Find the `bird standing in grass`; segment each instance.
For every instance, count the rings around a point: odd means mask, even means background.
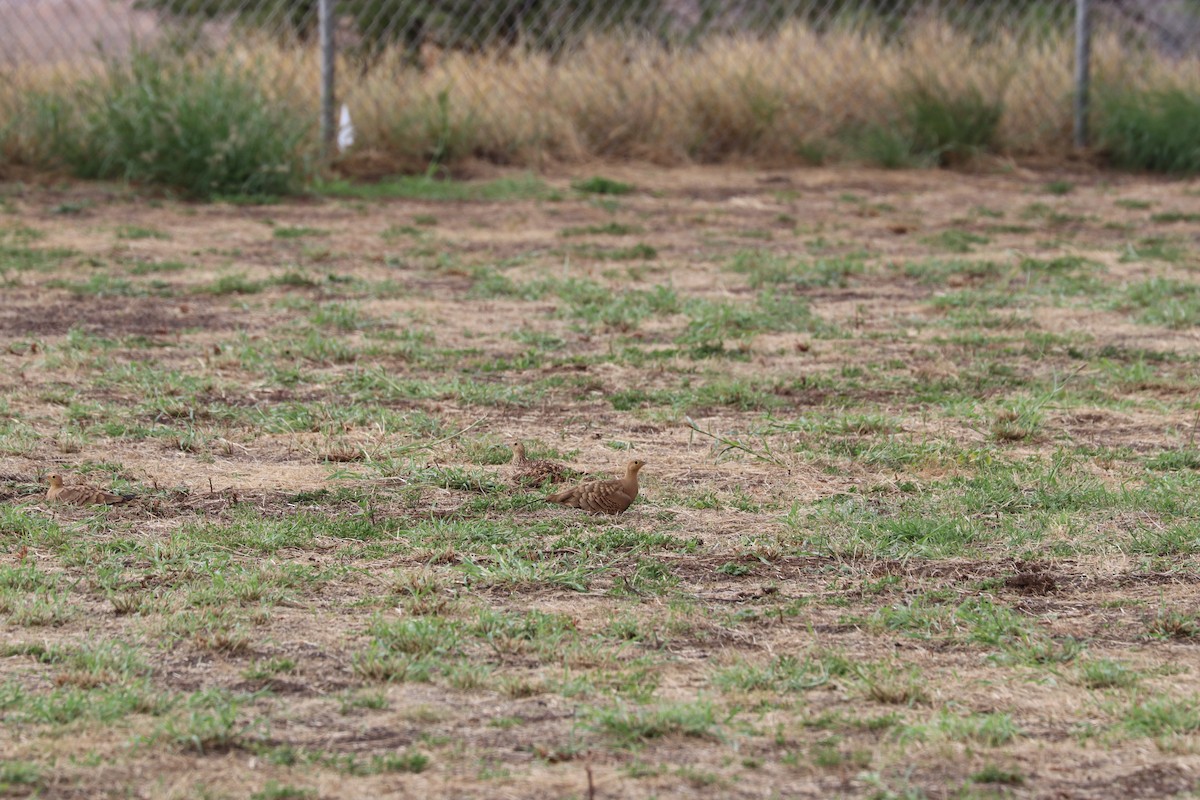
[[[641,460],[632,460],[627,464],[625,477],[618,479],[586,482],[561,492],[548,496],[545,501],[582,509],[594,514],[621,514],[634,502],[638,494],[638,471],[647,463]]]
[[[546,460],[532,460],[527,457],[525,446],[521,441],[512,443],[513,456],[510,466],[510,476],[513,484],[520,486],[540,486],[548,481],[557,482],[579,477],[578,473],[562,464],[557,462]]]
[[[123,495],[111,493],[83,485],[65,486],[62,477],[57,474],[51,474],[49,478],[49,487],[46,494],[46,500],[80,506],[101,505],[113,505],[127,502],[134,499],[135,495]]]

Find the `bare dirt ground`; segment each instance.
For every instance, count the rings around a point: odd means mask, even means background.
[[[1200,185],[1094,173],[656,170],[624,166],[496,184],[493,199],[438,200],[367,193],[258,206],[193,205],[104,185],[5,186],[0,228],[0,716],[0,794],[47,797],[1163,797],[1195,793],[1200,777],[1196,567],[1200,547],[1197,358],[1200,353]],[[647,460],[640,500],[622,517],[594,518],[538,501],[545,490],[508,485],[508,444],[516,440],[592,475],[615,475],[630,456]],[[138,494],[113,509],[60,507],[41,499],[47,474]],[[633,186],[627,195],[573,189],[593,171]]]

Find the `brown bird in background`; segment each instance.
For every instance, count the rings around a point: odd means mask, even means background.
[[[111,505],[123,503],[134,499],[135,495],[121,495],[107,492],[84,485],[64,486],[62,476],[53,473],[49,478],[49,488],[46,494],[46,500],[81,506],[98,505]]]
[[[636,499],[638,492],[638,472],[646,463],[641,460],[633,460],[627,463],[625,478],[618,479],[586,482],[574,487],[547,497],[546,501],[582,509],[594,514],[619,514],[625,511]]]
[[[512,443],[513,456],[510,466],[510,476],[513,484],[539,486],[548,481],[556,482],[579,477],[578,473],[562,464],[557,462],[546,460],[530,460],[527,456],[525,446],[521,441]]]

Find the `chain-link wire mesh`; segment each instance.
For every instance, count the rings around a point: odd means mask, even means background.
[[[7,72],[23,67],[55,67],[81,74],[102,69],[107,62],[127,57],[134,50],[170,41],[188,46],[209,48],[233,45],[239,38],[263,35],[275,37],[307,30],[316,19],[312,3],[246,0],[242,2],[175,0],[6,0],[0,19],[0,64]]]
[[[237,3],[215,0],[4,0],[0,21],[0,71],[11,90],[40,91],[47,88],[82,84],[107,75],[113,67],[127,66],[134,54],[160,50],[178,61],[232,56],[277,89],[316,87],[320,55],[305,34],[316,21],[313,2],[243,0]]]
[[[1049,150],[1070,142],[1076,0],[449,0],[330,0],[336,44],[336,96],[353,117],[356,145],[344,158],[427,161],[469,155],[524,164],[546,157],[625,156],[667,161],[735,156],[820,160],[836,135],[887,149],[887,130],[943,106],[947,126],[967,120],[991,125],[998,149],[1014,152]],[[7,0],[0,18],[0,68],[11,83],[94,78],[139,48],[166,47],[179,57],[230,55],[311,108],[315,127],[320,93],[319,0]],[[1200,4],[1190,0],[1094,0],[1093,53],[1100,78],[1128,79],[1131,63],[1166,76],[1195,70],[1194,47],[1200,39]]]

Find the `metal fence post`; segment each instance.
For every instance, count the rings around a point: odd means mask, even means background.
[[[1082,148],[1087,146],[1089,137],[1088,130],[1088,120],[1090,92],[1091,21],[1089,0],[1076,0],[1076,25],[1074,120],[1074,140],[1076,147]]]
[[[336,134],[335,109],[335,63],[336,53],[334,35],[334,7],[336,0],[319,0],[318,7],[321,94],[320,99],[320,132],[323,158],[328,158],[333,151],[333,145]]]

